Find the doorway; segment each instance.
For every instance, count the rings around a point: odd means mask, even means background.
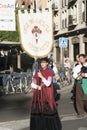
[[[74,43],[76,44],[72,44],[74,45],[73,49],[74,53],[73,52],[74,56],[74,61],[76,61],[76,55],[79,54],[79,43]]]

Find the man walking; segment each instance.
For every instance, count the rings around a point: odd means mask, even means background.
[[[76,80],[76,107],[78,115],[78,117],[83,117],[84,115],[84,103],[82,99],[83,99],[84,93],[82,86],[83,79],[86,78],[87,78],[87,65],[86,58],[87,58],[85,54],[80,54],[79,57],[80,64],[75,67],[74,66],[73,73],[74,71],[73,76]],[[85,103],[87,102],[86,100]]]

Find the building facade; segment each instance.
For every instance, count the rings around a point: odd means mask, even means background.
[[[43,2],[45,6],[42,5],[42,7],[47,8],[52,8],[54,13],[54,51],[54,59],[57,63],[62,62],[62,58],[66,55],[70,58],[71,61],[75,61],[75,58],[76,54],[80,54],[83,53],[87,54],[87,4],[86,0],[44,0],[46,1],[40,0],[39,0],[39,4],[37,1],[37,5],[39,5],[40,1],[41,1],[44,1],[40,4],[43,4]],[[61,37],[65,37],[69,39],[68,42],[68,47],[64,49],[59,48],[59,38]],[[64,53],[61,52],[64,51]]]
[[[69,58],[73,61],[75,61],[75,58],[76,54],[80,54],[83,53],[87,54],[87,4],[86,0],[59,0],[59,9],[58,13],[59,21],[56,22],[58,22],[58,26],[59,26],[58,30],[54,37],[55,37],[55,41],[57,41],[57,45],[59,44],[58,41],[59,38],[62,37],[67,37],[69,39],[68,48],[64,49],[64,54],[69,56]],[[62,55],[61,50],[60,48],[60,55]],[[58,55],[57,52],[56,54]]]

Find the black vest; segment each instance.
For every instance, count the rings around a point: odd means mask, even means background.
[[[87,73],[87,66],[82,66],[81,71],[83,73]]]

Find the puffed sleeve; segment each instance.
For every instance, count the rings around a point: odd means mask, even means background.
[[[49,76],[48,79],[43,78],[42,81],[48,88],[51,84],[52,82],[52,77]]]

